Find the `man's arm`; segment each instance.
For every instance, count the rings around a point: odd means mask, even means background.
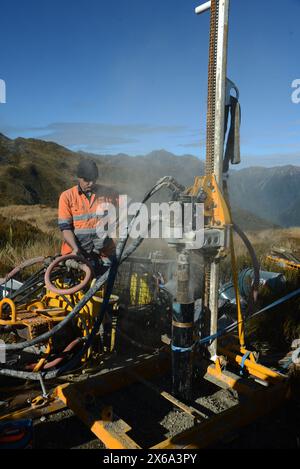
[[[76,238],[73,231],[71,230],[62,230],[64,241],[68,243],[68,244],[72,249],[72,254],[76,255],[80,254],[80,249],[77,243]]]
[[[73,221],[73,217],[68,198],[68,192],[63,192],[60,197],[59,201],[58,214],[58,224],[63,236],[64,241],[70,246],[72,250],[72,254],[78,255],[80,251],[74,232]]]

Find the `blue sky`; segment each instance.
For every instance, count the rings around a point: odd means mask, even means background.
[[[73,149],[105,154],[127,153],[131,155],[143,154],[163,148],[176,154],[192,154],[203,158],[205,154],[205,133],[209,15],[195,16],[194,9],[202,0],[59,0],[2,1],[0,39],[1,43],[0,78],[5,80],[7,88],[7,104],[0,104],[0,131],[12,138],[17,136],[36,137],[54,141]],[[292,81],[300,77],[299,45],[300,41],[300,0],[231,0],[228,75],[240,88],[242,111],[242,151],[244,166],[260,165],[299,164],[300,150],[300,105],[292,104]]]

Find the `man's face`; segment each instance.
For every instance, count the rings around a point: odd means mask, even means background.
[[[95,185],[96,181],[96,180],[89,181],[83,178],[78,178],[78,181],[81,188],[84,192],[88,192],[92,190]]]

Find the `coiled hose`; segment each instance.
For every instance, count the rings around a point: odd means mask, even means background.
[[[101,325],[106,310],[109,304],[109,300],[113,289],[115,279],[119,265],[127,259],[139,246],[142,242],[144,238],[140,237],[133,241],[129,248],[125,251],[126,245],[135,220],[139,215],[142,204],[146,203],[148,199],[164,187],[170,187],[170,182],[175,180],[170,177],[166,177],[159,180],[156,184],[145,196],[141,204],[140,208],[136,213],[129,225],[126,235],[123,239],[119,241],[116,247],[116,256],[109,270],[100,277],[96,279],[95,283],[84,296],[65,319],[55,326],[48,332],[43,334],[35,339],[17,344],[9,344],[5,345],[5,351],[11,351],[22,350],[48,340],[61,330],[78,315],[80,311],[85,305],[97,292],[107,280],[107,286],[102,306],[98,317],[95,322],[94,326],[82,350],[70,361],[65,365],[59,369],[44,373],[36,373],[7,369],[0,369],[0,375],[30,380],[40,380],[42,375],[42,379],[52,379],[72,368],[90,347],[93,340]]]

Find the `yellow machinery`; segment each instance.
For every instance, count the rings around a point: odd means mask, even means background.
[[[154,299],[151,291],[149,287],[148,274],[144,274],[143,276],[139,276],[135,273],[131,275],[130,284],[130,303],[134,305],[146,305],[151,303]]]
[[[298,257],[296,257],[294,253],[290,250],[282,248],[273,248],[271,253],[266,257],[266,262],[276,266],[287,270],[299,272],[300,270],[300,261]]]
[[[0,326],[5,326],[18,328],[22,328],[26,327],[28,331],[28,337],[31,339],[37,338],[45,332],[50,330],[56,324],[61,322],[73,309],[74,305],[79,303],[84,297],[84,293],[80,291],[71,295],[60,295],[49,290],[47,290],[43,297],[37,301],[33,301],[27,304],[17,306],[11,298],[5,298],[0,301]],[[76,321],[78,329],[81,333],[82,338],[86,338],[92,330],[95,319],[98,315],[103,301],[104,290],[100,289],[83,307],[80,312]],[[110,317],[112,318],[110,336],[110,345],[106,343],[104,351],[113,351],[115,342],[116,329],[116,317],[118,309],[118,296],[112,295],[109,301],[110,307]],[[49,348],[51,344],[50,339],[47,354],[49,354]],[[9,311],[5,310],[5,306],[9,306]]]

